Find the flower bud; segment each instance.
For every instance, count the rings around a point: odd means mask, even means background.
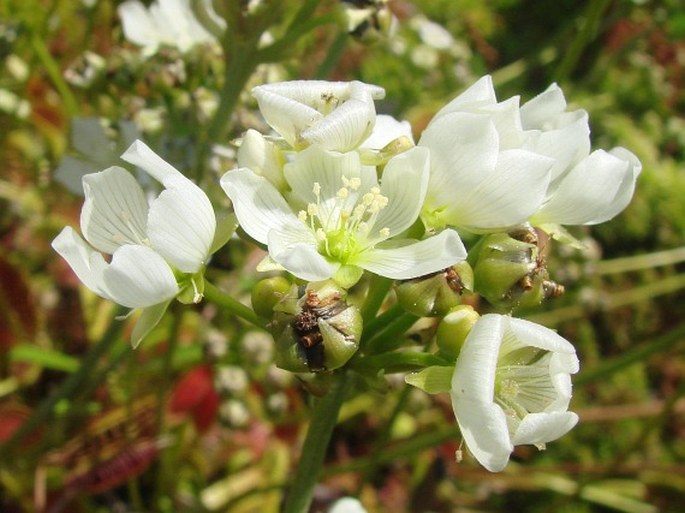
[[[472,327],[480,317],[478,313],[469,305],[460,305],[451,309],[439,323],[436,334],[436,341],[440,351],[450,358],[456,359],[464,342]]]
[[[267,278],[259,281],[253,288],[251,294],[251,301],[253,309],[258,315],[269,320],[273,317],[273,307],[280,302],[286,293],[290,290],[291,286],[290,282],[285,278],[280,275],[275,277]]]
[[[500,233],[489,235],[484,239],[474,267],[474,274],[477,292],[498,308],[509,309],[532,306],[538,304],[544,299],[560,296],[564,291],[564,287],[550,280],[546,265],[546,260],[539,250],[537,238],[533,232],[525,231],[510,234]]]
[[[293,315],[285,315],[279,323],[282,331],[276,338],[276,364],[283,369],[295,372],[317,372],[334,370],[344,365],[358,349],[363,323],[361,315],[357,307],[347,304],[342,298],[339,290],[332,287],[326,287],[318,290],[308,289],[297,302],[297,312]]]
[[[399,304],[407,311],[418,316],[440,316],[461,303],[461,296],[465,290],[473,291],[473,272],[470,266],[465,260],[455,265],[433,274],[401,282],[396,288],[396,293]]]

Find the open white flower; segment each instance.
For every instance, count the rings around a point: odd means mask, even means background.
[[[572,393],[570,374],[578,372],[579,363],[573,346],[552,330],[528,321],[495,314],[488,314],[479,319],[470,332],[459,355],[452,379],[451,396],[454,412],[468,449],[484,467],[493,472],[503,470],[515,445],[533,444],[542,450],[546,443],[557,439],[574,427],[578,419],[575,413],[567,411]]]
[[[299,149],[314,143],[328,150],[347,151],[357,148],[372,132],[376,117],[374,100],[384,98],[384,90],[380,87],[356,81],[350,82],[315,81],[292,81],[268,84],[255,87],[252,92],[267,123],[293,147]]]
[[[363,506],[360,501],[354,498],[350,497],[344,497],[339,499],[329,508],[328,513],[367,513],[367,510]]]
[[[614,217],[628,205],[632,198],[637,178],[641,171],[641,165],[636,156],[626,149],[618,147],[609,151],[599,150],[590,153],[590,132],[587,112],[583,110],[569,111],[562,90],[554,83],[548,89],[521,107],[521,118],[526,136],[526,148],[555,159],[550,182],[543,205],[530,219],[536,226],[553,224],[566,225],[589,225],[604,222]]]
[[[207,262],[216,227],[216,220],[210,201],[202,190],[140,141],[135,141],[121,157],[125,160],[140,167],[166,188],[149,206],[141,187],[127,170],[116,166],[85,176],[83,182],[86,198],[81,214],[81,228],[86,242],[70,227],[65,227],[52,243],[53,248],[64,258],[84,285],[100,296],[130,308],[143,308],[163,303],[175,297],[180,291],[176,273],[191,275],[198,272]],[[112,255],[109,263],[102,255]]]
[[[207,31],[197,19],[191,7],[190,0],[155,0],[148,9],[140,0],[127,0],[119,6],[117,10],[122,22],[125,37],[133,43],[143,47],[143,55],[152,56],[160,46],[169,46],[177,48],[182,52],[186,52],[196,45],[214,41],[214,36]],[[226,22],[213,11],[210,0],[205,0],[202,6],[212,24],[223,29]]]
[[[418,144],[430,150],[431,170],[427,196],[421,216],[428,227],[454,226],[476,231],[506,228],[524,222],[537,211],[544,200],[549,183],[553,159],[523,148],[525,137],[520,118],[518,96],[497,103],[491,77],[485,76],[439,111],[431,121],[423,133]]]
[[[392,279],[407,279],[437,271],[464,259],[467,253],[456,232],[448,230],[424,240],[390,240],[411,226],[418,216],[426,189],[428,168],[428,152],[421,148],[414,148],[395,157],[386,164],[380,186],[374,167],[361,165],[358,152],[338,153],[312,146],[297,154],[295,159],[284,166],[284,176],[292,192],[287,199],[266,179],[246,167],[230,171],[221,178],[221,185],[232,201],[239,223],[252,238],[267,246],[272,260],[299,278],[310,281],[318,281],[333,277],[341,283],[349,285],[358,279],[363,269]]]

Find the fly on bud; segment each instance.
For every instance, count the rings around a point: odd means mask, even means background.
[[[310,288],[297,300],[295,308],[283,317],[278,325],[282,331],[276,338],[276,364],[283,369],[295,372],[315,372],[332,371],[344,365],[358,349],[363,323],[361,315],[357,307],[346,302],[340,290],[333,287],[325,287],[317,290]]]

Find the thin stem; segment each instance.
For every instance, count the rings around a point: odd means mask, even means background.
[[[220,306],[257,327],[262,329],[267,330],[267,322],[261,318],[251,309],[244,305],[234,298],[221,291],[207,280],[205,281],[204,295],[205,299]]]
[[[593,263],[588,263],[587,267],[589,273],[600,275],[622,273],[654,268],[669,265],[673,265],[685,261],[685,246],[672,249],[650,253],[632,256],[600,261]]]
[[[366,343],[365,352],[369,354],[381,353],[391,351],[399,347],[404,343],[405,339],[404,335],[407,330],[420,318],[410,313],[405,312],[391,321],[382,331]]]
[[[309,426],[298,466],[290,488],[287,495],[284,513],[308,513],[313,497],[314,488],[319,478],[328,446],[347,390],[351,384],[351,380],[344,372],[337,375],[331,388],[327,394],[316,402],[312,414],[312,420]]]
[[[364,330],[362,344],[367,340],[369,340],[374,337],[377,333],[381,331],[392,322],[404,314],[405,312],[404,308],[397,303],[378,316],[372,319],[364,325]]]
[[[404,351],[405,352],[386,353],[365,357],[355,359],[350,362],[350,367],[363,373],[369,373],[374,374],[383,369],[387,375],[396,372],[402,372],[437,365],[439,366],[450,365],[449,362],[438,356],[429,353]]]
[[[371,275],[369,286],[366,298],[361,310],[362,315],[365,325],[374,319],[376,315],[383,303],[392,285],[393,281],[387,278],[376,275]]]
[[[63,77],[58,65],[50,53],[43,40],[37,34],[33,34],[31,38],[31,42],[34,50],[58,92],[63,102],[69,117],[74,117],[78,115],[79,111],[78,105],[69,87]]]

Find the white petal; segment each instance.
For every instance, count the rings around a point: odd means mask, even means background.
[[[107,137],[101,124],[97,118],[75,118],[72,122],[71,136],[72,146],[78,151],[92,160],[105,165],[112,164],[108,160],[113,158],[112,143]]]
[[[571,430],[578,423],[578,416],[572,412],[553,412],[551,413],[534,413],[526,415],[520,423],[513,437],[512,441],[514,445],[542,444],[556,440]]]
[[[522,105],[520,111],[524,129],[546,129],[549,122],[564,112],[566,108],[566,101],[563,92],[556,83],[553,83],[542,93]]]
[[[414,223],[420,212],[426,192],[429,178],[429,152],[427,148],[415,147],[394,157],[385,165],[381,185],[381,194],[389,199],[387,206],[381,210],[373,226],[377,230],[388,228],[390,237],[402,232]]]
[[[544,200],[549,182],[549,171],[554,163],[552,159],[523,150],[507,150],[499,153],[495,172],[479,183],[471,185],[472,189],[465,191],[467,195],[445,209],[445,217],[451,220],[455,225],[477,230],[484,229],[500,229],[522,223],[535,213]]]
[[[532,219],[533,223],[556,223],[564,225],[595,224],[609,219],[623,209],[629,200],[628,192],[632,193],[636,176],[633,162],[625,160],[602,150],[597,150],[579,163],[568,173],[563,178],[552,196]],[[620,201],[613,203],[618,196]]]
[[[139,46],[156,46],[156,43],[159,39],[159,33],[143,4],[136,0],[128,0],[117,7],[117,11],[122,21],[125,38]]]
[[[463,437],[468,448],[481,465],[491,472],[501,471],[508,463],[510,455],[514,448],[509,435],[505,414],[502,409],[491,402],[482,402],[452,395],[452,403],[455,416],[457,420]]]
[[[506,317],[495,314],[488,314],[481,317],[472,328],[458,356],[452,381],[452,396],[485,403],[494,401],[494,385],[498,358],[500,346],[506,325]]]
[[[479,80],[441,109],[435,116],[430,124],[444,115],[453,112],[461,112],[496,103],[496,97],[493,85],[492,79],[488,74]]]
[[[148,217],[148,234],[152,247],[168,261],[181,271],[187,273],[197,272],[207,262],[216,227],[216,220],[210,204],[204,193],[200,193],[207,201],[202,203],[195,188],[171,188],[162,192],[151,204]]]
[[[499,139],[496,129],[488,116],[462,113],[455,113],[445,115],[431,123],[423,133],[418,145],[428,148],[430,152],[431,173],[426,201],[428,208],[437,209],[452,205],[457,205],[486,178],[492,175],[496,167],[499,148]]]
[[[328,511],[328,513],[367,513],[367,511],[358,500],[350,497],[343,497],[345,498],[338,499],[331,507]]]
[[[406,137],[413,142],[412,128],[410,123],[406,120],[400,121],[388,115],[379,114],[376,117],[375,125],[371,134],[360,146],[360,148],[367,148],[379,150],[383,148],[392,141],[400,137]]]
[[[205,193],[195,184],[154,152],[140,140],[133,143],[122,156],[124,160],[140,167],[165,186],[166,190],[151,204],[148,219],[148,235],[153,247],[170,262],[183,272],[195,272],[206,262],[216,229],[216,218],[211,203]]]
[[[114,166],[100,172],[84,176],[83,185],[86,199],[81,212],[81,227],[86,240],[98,250],[111,254],[123,244],[145,244],[148,207],[142,189],[131,174],[123,168]]]
[[[112,299],[105,290],[99,266],[96,270],[91,267],[91,262],[95,255],[102,259],[102,256],[91,247],[70,227],[65,227],[53,241],[51,245],[57,253],[65,259],[78,278],[85,286],[98,295],[107,299]]]
[[[100,296],[130,308],[137,308],[150,306],[172,298],[178,293],[178,287],[172,272],[162,257],[148,247],[128,245],[120,248],[115,252],[110,265],[105,261],[100,253],[95,251],[83,241],[73,229],[66,227],[52,243],[53,248],[64,258],[84,285]]]
[[[178,294],[179,289],[172,271],[163,258],[152,249],[144,246],[127,245],[120,248],[115,252],[110,265],[104,264],[102,271],[102,277],[105,288],[113,301],[130,308],[143,308],[158,304],[172,298]]]
[[[300,139],[302,131],[323,118],[323,114],[312,107],[294,99],[273,92],[263,86],[253,88],[253,94],[257,100],[259,108],[267,123],[291,145],[296,146]]]
[[[261,134],[255,130],[250,129],[243,135],[242,142],[236,154],[238,167],[245,167],[266,178],[278,189],[281,190],[286,186],[282,169],[285,163],[285,159],[277,148],[275,144],[268,140]]]
[[[312,144],[316,144],[326,149],[342,151],[347,151],[355,148],[370,135],[375,123],[375,109],[373,98],[362,82],[351,82],[350,87],[350,98],[318,122],[302,132],[302,138]]]
[[[524,144],[524,148],[555,159],[555,163],[550,172],[551,188],[556,186],[555,180],[559,177],[563,177],[563,173],[575,165],[583,158],[587,156],[590,150],[590,132],[587,113],[583,111],[577,111],[577,119],[559,128],[545,131],[534,130],[527,133],[528,140]]]
[[[477,110],[478,113],[485,113],[489,115],[496,128],[499,135],[499,143],[500,151],[506,149],[515,148],[519,148],[524,139],[519,108],[519,96],[514,96],[502,102],[482,107]]]
[[[268,180],[245,168],[241,168],[230,171],[223,175],[220,181],[221,186],[232,201],[235,213],[242,228],[254,239],[263,244],[267,244],[269,231],[273,229],[277,230],[286,225],[299,223],[298,219],[292,212],[290,207],[281,195]]]
[[[356,265],[378,275],[394,279],[409,279],[439,271],[448,267],[466,258],[466,251],[457,233],[451,230],[446,230],[425,240],[412,242],[403,246],[389,247],[384,248],[376,247],[368,249],[350,259],[349,264]]]
[[[340,266],[327,261],[317,250],[315,241],[310,231],[305,226],[291,225],[288,229],[274,230],[270,231],[268,238],[270,256],[292,274],[301,279],[309,281],[320,281],[330,278]]]
[[[536,323],[522,319],[508,317],[504,317],[505,329],[512,332],[516,338],[522,342],[522,344],[539,348],[547,351],[566,354],[575,356],[576,352],[572,344],[552,330]],[[578,372],[577,364],[575,370],[569,370],[566,372]]]

